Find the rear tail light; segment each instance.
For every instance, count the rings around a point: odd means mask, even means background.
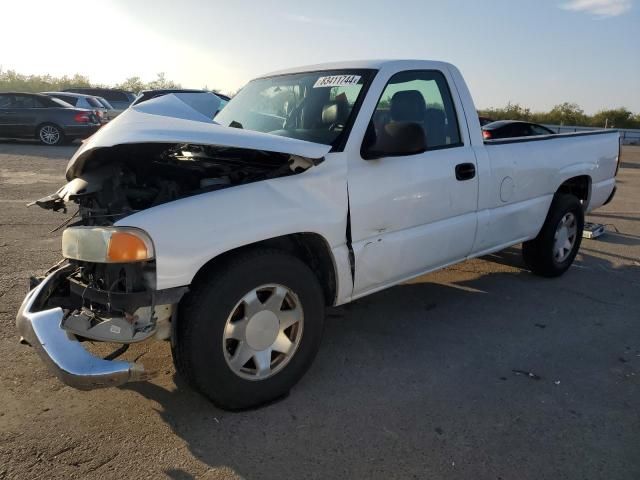
[[[483,131],[483,138],[488,140],[492,138],[492,135],[490,131],[484,130]]]
[[[79,112],[81,113],[77,113],[74,117],[75,122],[80,123],[88,123],[92,121],[91,114],[88,112]]]

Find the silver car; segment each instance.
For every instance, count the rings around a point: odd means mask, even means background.
[[[115,116],[109,111],[114,109],[109,105],[108,107],[101,100],[95,96],[65,92],[41,92],[45,95],[53,97],[63,101],[77,108],[81,108],[91,110],[94,112],[102,124],[106,123]]]

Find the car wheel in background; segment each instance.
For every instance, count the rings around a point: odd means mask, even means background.
[[[582,204],[575,196],[568,194],[556,194],[553,200],[545,222],[538,236],[534,239],[523,243],[522,249],[524,261],[534,274],[546,277],[556,277],[561,275],[571,266],[580,247],[584,223],[584,212]]]
[[[37,136],[41,143],[53,146],[62,144],[64,141],[64,135],[60,127],[54,124],[48,123],[39,126],[37,130]]]

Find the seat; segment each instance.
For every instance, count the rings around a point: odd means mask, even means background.
[[[350,108],[346,96],[342,94],[336,97],[335,100],[328,103],[323,106],[321,116],[322,125],[340,125],[344,126],[348,119],[350,111]]]
[[[423,95],[417,90],[407,90],[396,92],[392,97],[390,103],[390,116],[392,121],[401,122],[414,122],[422,124],[425,120],[425,115],[427,110],[425,101]]]

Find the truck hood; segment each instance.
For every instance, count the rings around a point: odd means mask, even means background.
[[[320,144],[264,133],[222,126],[214,122],[191,105],[171,93],[142,103],[126,110],[83,143],[68,163],[65,177],[70,181],[82,173],[84,165],[100,149],[128,144],[154,143],[193,144],[236,148],[288,154],[314,160],[320,159],[330,151],[331,146]]]

